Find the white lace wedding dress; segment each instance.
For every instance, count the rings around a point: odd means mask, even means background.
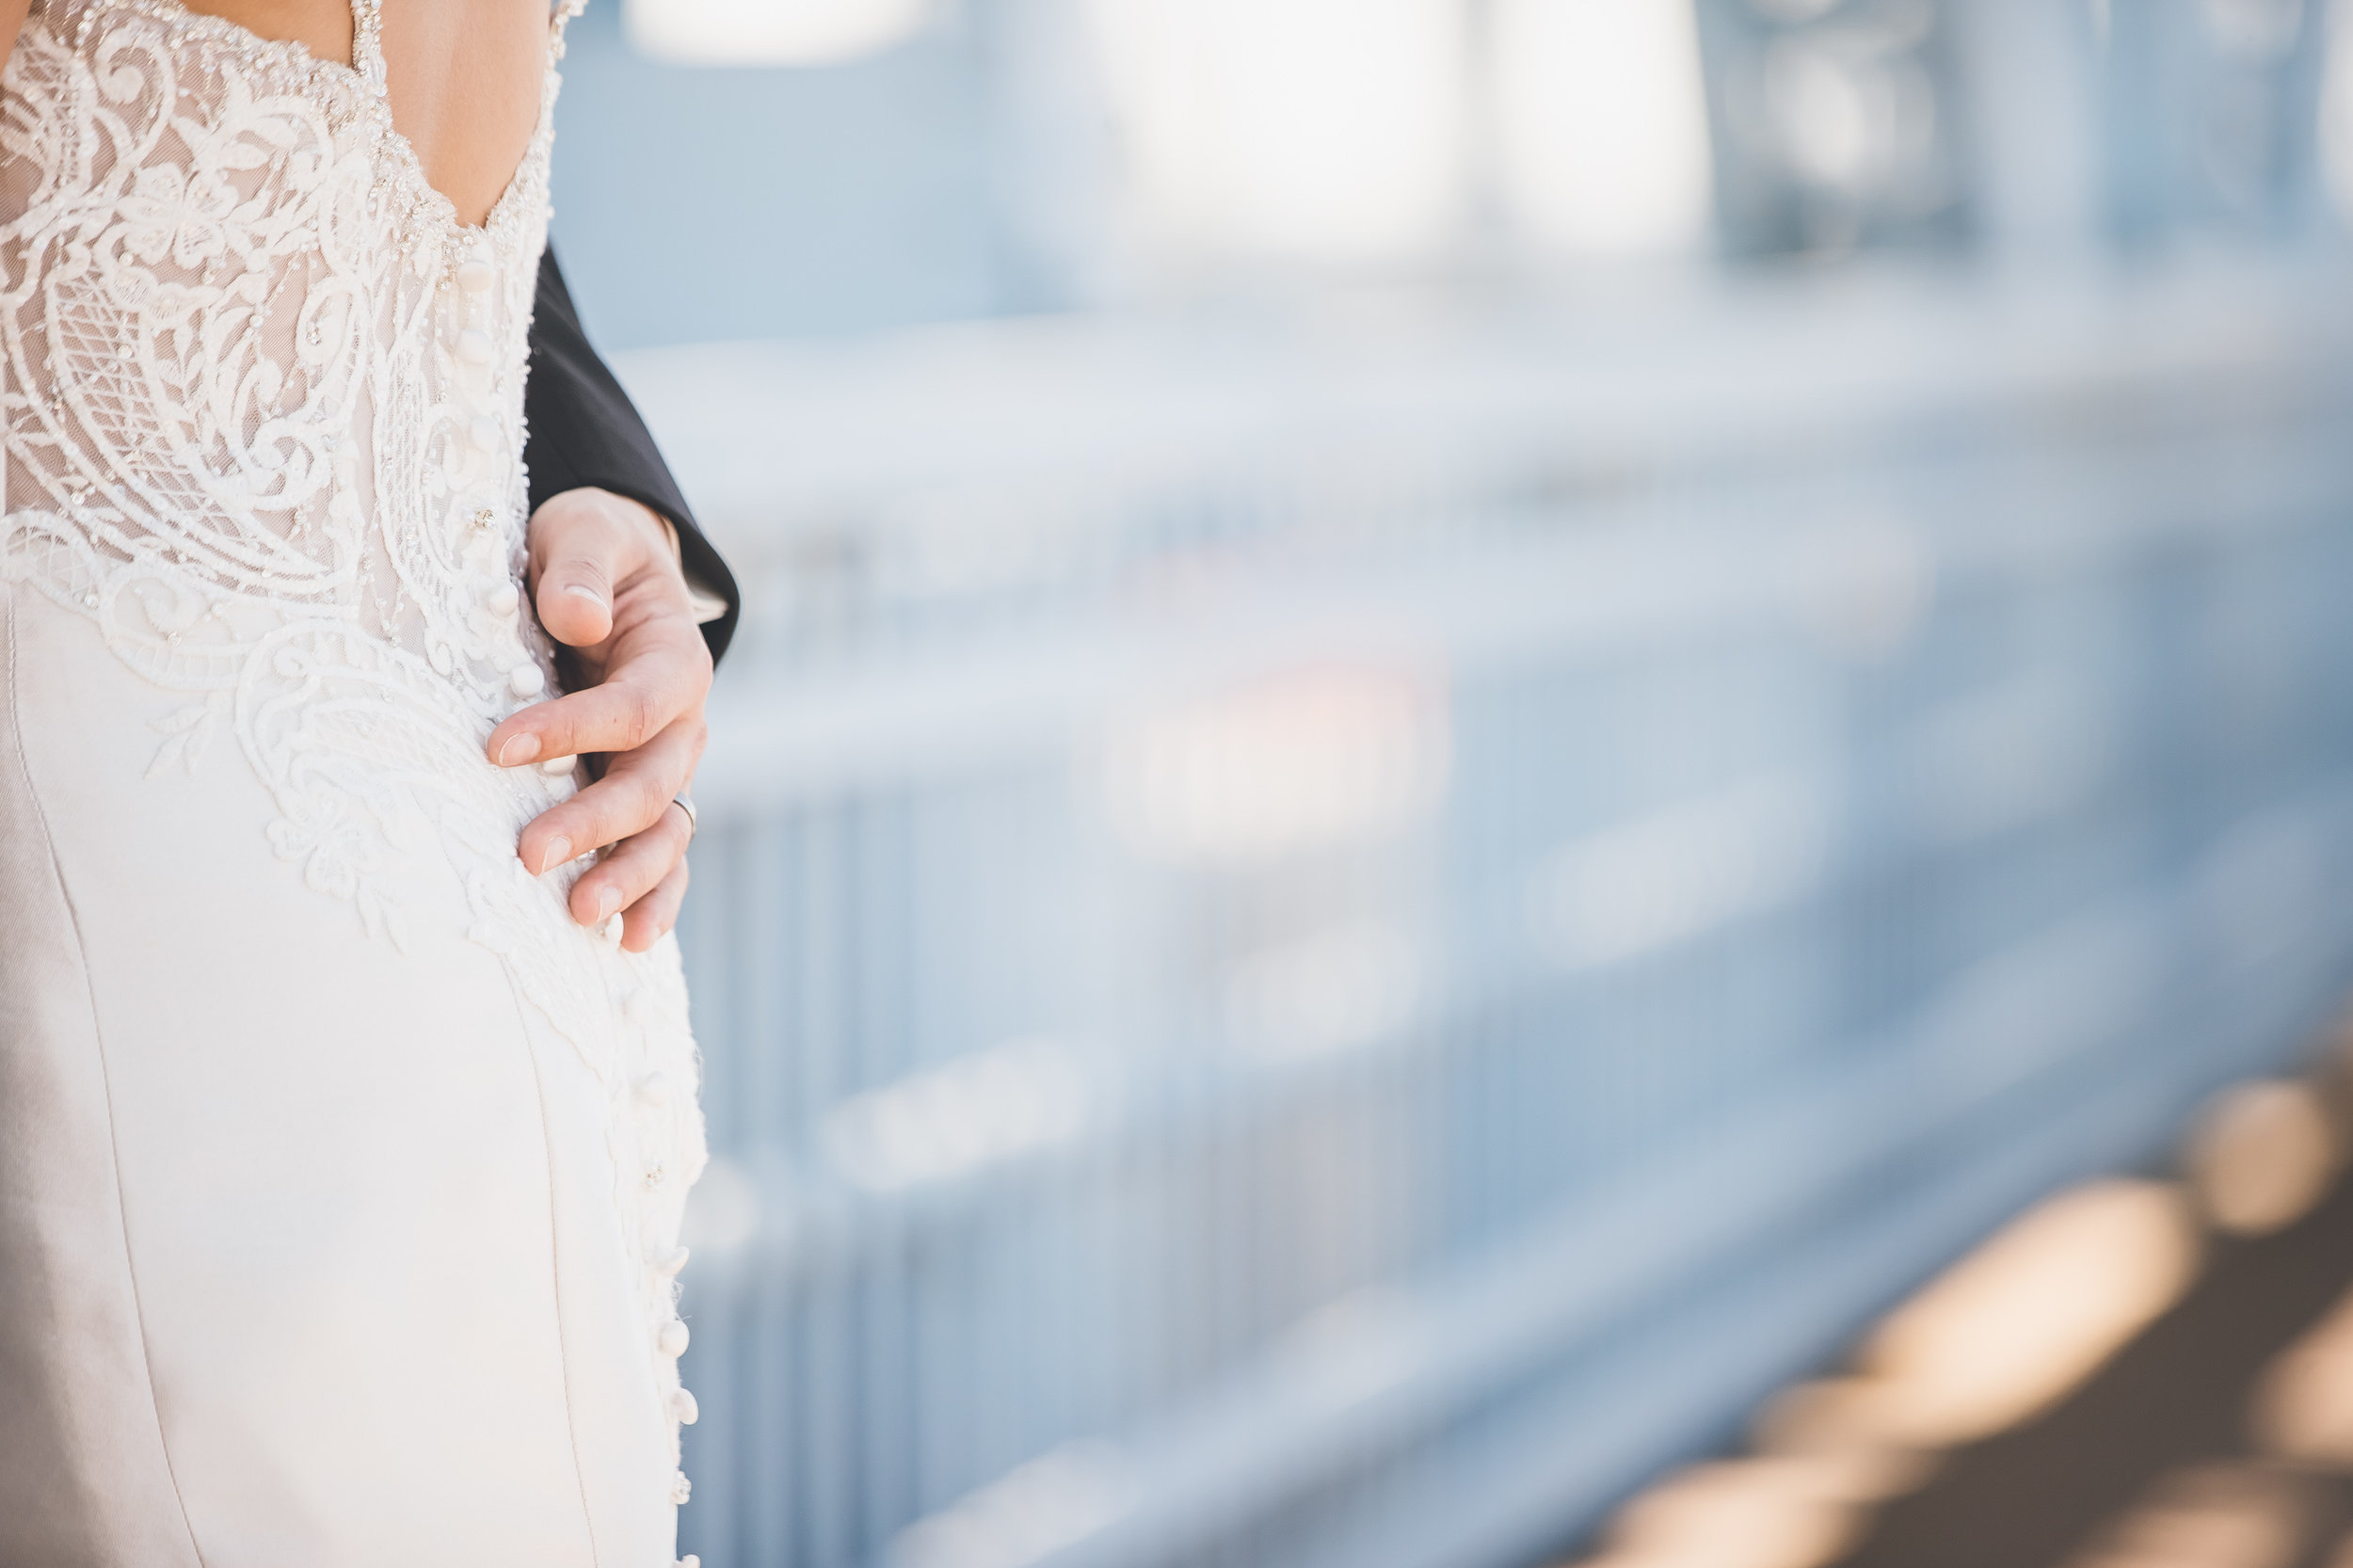
[[[0,1562],[55,1568],[450,1568],[459,1564],[657,1568],[674,1555],[684,1328],[674,1309],[680,1204],[704,1160],[695,1058],[674,946],[636,957],[567,917],[568,870],[536,879],[516,860],[516,834],[574,781],[485,761],[488,731],[550,679],[549,650],[519,596],[526,505],[520,414],[536,265],[544,243],[557,16],[537,136],[487,224],[469,229],[429,184],[390,115],[375,0],[359,0],[354,65],[325,61],[163,0],[37,0],[0,83]]]

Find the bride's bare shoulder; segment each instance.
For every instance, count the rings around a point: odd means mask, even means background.
[[[12,52],[14,43],[28,12],[30,0],[0,0],[0,66],[4,66]]]

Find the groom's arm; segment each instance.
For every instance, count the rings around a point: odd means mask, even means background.
[[[545,504],[567,491],[598,488],[640,504],[669,522],[676,531],[681,565],[696,600],[704,637],[714,662],[723,655],[736,625],[741,597],[729,568],[697,528],[681,493],[637,410],[584,335],[552,248],[539,263],[525,402],[530,503],[536,516]]]

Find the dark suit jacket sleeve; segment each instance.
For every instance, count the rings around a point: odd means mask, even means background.
[[[700,531],[640,415],[584,335],[552,248],[541,257],[530,339],[531,355],[525,399],[530,504],[535,510],[549,497],[571,488],[594,486],[635,500],[668,518],[678,529],[686,573],[691,583],[728,602],[725,615],[702,627],[714,661],[724,653],[739,617],[740,592],[729,569]]]

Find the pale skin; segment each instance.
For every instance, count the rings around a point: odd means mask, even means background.
[[[572,650],[583,689],[520,710],[497,727],[487,743],[489,761],[509,768],[562,757],[605,755],[602,776],[523,828],[517,854],[536,875],[594,851],[600,856],[569,892],[569,912],[585,926],[622,913],[624,948],[643,952],[673,926],[687,885],[688,818],[673,798],[686,789],[704,747],[712,661],[695,620],[670,525],[646,505],[601,489],[579,488],[550,497],[529,520],[527,584],[542,627]],[[548,38],[546,0],[392,0],[382,14],[388,92],[395,124],[415,148],[427,178],[469,225],[482,222],[504,192],[534,133]],[[350,62],[353,32],[348,0],[187,0],[189,9],[217,15],[264,38],[300,41],[317,57]],[[0,0],[0,65],[4,65],[29,9],[30,0]]]

